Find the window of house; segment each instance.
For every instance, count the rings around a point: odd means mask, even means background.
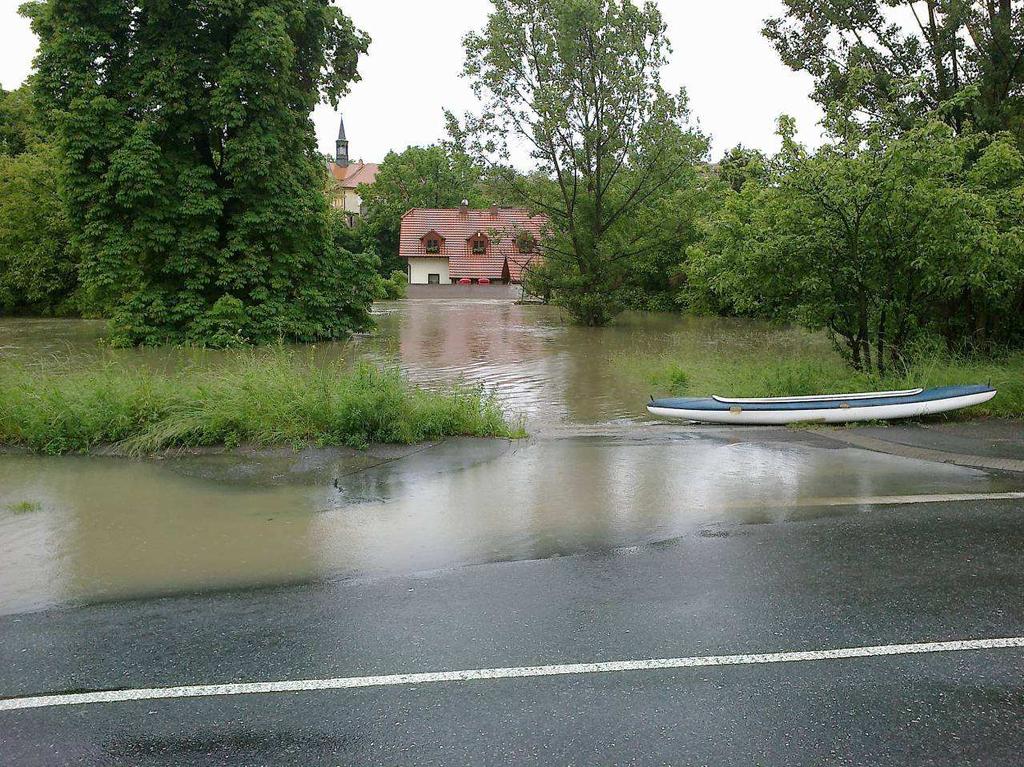
[[[430,273],[428,275],[428,284],[439,284],[440,274]]]
[[[440,252],[440,243],[439,239],[435,238],[430,238],[426,240],[426,244],[425,249],[427,253],[435,253],[435,254]]]
[[[482,255],[486,253],[486,241],[481,238],[477,238],[472,241],[472,253],[475,255]]]

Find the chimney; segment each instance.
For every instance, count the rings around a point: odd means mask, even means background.
[[[490,215],[493,217],[497,217],[499,212],[499,206],[496,204],[492,204],[490,207]]]
[[[469,203],[467,199],[463,199],[460,205],[460,212],[464,214],[468,213]]]

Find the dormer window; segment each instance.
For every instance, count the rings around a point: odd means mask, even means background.
[[[420,238],[425,253],[430,254],[440,254],[444,242],[444,238],[435,230],[430,230]]]
[[[471,253],[474,255],[482,255],[486,254],[488,241],[486,235],[482,232],[479,231],[470,238]]]

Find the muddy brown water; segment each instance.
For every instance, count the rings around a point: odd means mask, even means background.
[[[783,333],[764,324],[743,320],[685,317],[667,314],[628,314],[611,327],[596,329],[569,325],[556,307],[516,305],[508,300],[423,300],[378,303],[374,309],[378,330],[344,343],[329,343],[295,348],[301,353],[322,360],[371,360],[387,364],[396,362],[411,379],[427,387],[455,381],[482,386],[496,395],[510,413],[528,418],[532,431],[559,423],[599,423],[618,419],[633,420],[646,418],[644,405],[651,388],[644,375],[631,368],[630,362],[671,349],[682,350],[690,359],[712,354],[725,356],[755,348],[785,351],[810,344],[827,347],[823,338],[795,332]],[[11,360],[41,365],[100,359],[167,370],[182,365],[217,365],[226,353],[165,348],[118,350],[102,345],[105,328],[103,321],[31,320],[0,320],[0,363]]]
[[[824,514],[883,513],[869,506],[816,506],[813,499],[930,493],[989,492],[1011,489],[1009,481],[978,471],[843,448],[800,431],[761,432],[654,427],[644,415],[645,393],[622,363],[622,356],[675,344],[715,353],[766,341],[770,331],[756,324],[659,316],[629,316],[613,328],[590,330],[566,326],[555,309],[496,301],[417,300],[378,305],[379,331],[346,344],[321,345],[314,353],[325,357],[398,363],[412,379],[428,387],[456,379],[492,390],[509,412],[526,418],[532,437],[520,442],[462,439],[422,447],[343,450],[270,451],[131,459],[90,456],[0,455],[0,613],[93,601],[307,581],[319,578],[397,574],[512,559],[540,558],[668,540],[683,535],[741,535],[745,526],[797,520]],[[109,350],[97,344],[105,329],[102,322],[0,319],[0,363],[96,356],[161,367],[193,362],[217,364],[218,354],[168,350]]]

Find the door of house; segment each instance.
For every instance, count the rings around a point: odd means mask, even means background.
[[[439,284],[440,280],[440,274],[428,273],[428,284]]]

